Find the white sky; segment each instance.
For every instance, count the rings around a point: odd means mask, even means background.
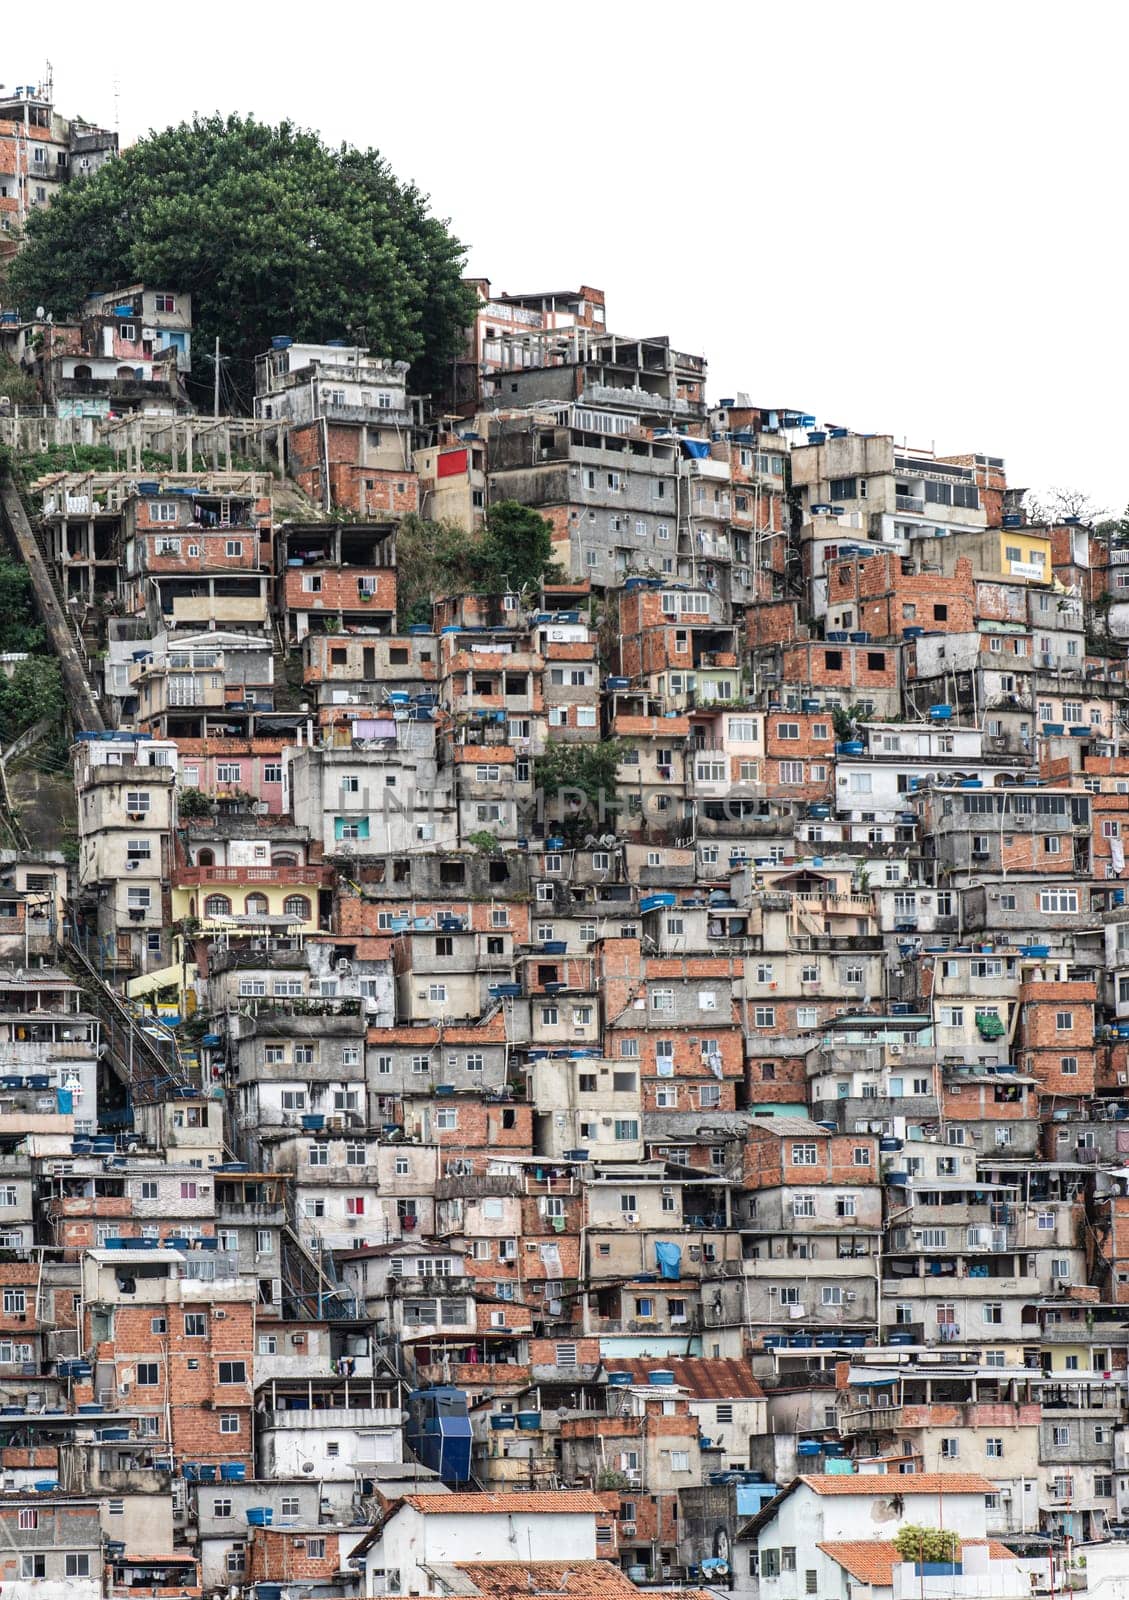
[[[633,335],[668,333],[678,347],[709,356],[711,398],[746,390],[755,403],[802,407],[829,421],[951,451],[1003,454],[1013,485],[1085,487],[1102,509],[1128,502],[1124,61],[1129,13],[1110,4],[955,0],[932,6],[858,0],[688,5],[608,1],[378,4],[195,0],[168,8],[122,0],[103,13],[67,0],[52,7],[50,31],[34,7],[6,17],[4,82],[41,76],[48,35],[58,109],[113,123],[117,79],[123,141],[198,111],[248,111],[267,121],[289,116],[328,139],[380,147],[398,176],[415,180],[469,248],[469,270],[512,292],[592,284],[608,291],[610,327]]]

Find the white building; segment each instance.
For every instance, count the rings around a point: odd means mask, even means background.
[[[973,1473],[845,1474],[801,1475],[764,1507],[742,1532],[741,1543],[755,1542],[760,1600],[792,1600],[805,1593],[847,1597],[844,1567],[827,1549],[829,1543],[870,1539],[888,1544],[905,1523],[944,1528],[965,1541],[987,1539],[987,1500],[997,1492],[989,1479]],[[944,1590],[947,1597],[963,1591]],[[995,1590],[969,1591],[994,1594]]]
[[[607,1514],[600,1500],[588,1490],[489,1494],[409,1495],[400,1500],[354,1553],[366,1556],[365,1595],[427,1593],[431,1588],[431,1572],[437,1564],[520,1561],[522,1574],[526,1563],[557,1560],[565,1553],[569,1560],[590,1561],[596,1558],[596,1518]]]

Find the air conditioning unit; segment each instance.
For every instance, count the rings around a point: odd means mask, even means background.
[[[623,1536],[629,1538],[633,1538],[636,1533],[636,1524],[633,1522],[624,1522],[620,1524],[620,1530]]]
[[[889,1051],[892,1056],[901,1056],[904,1048],[900,1045],[889,1045]]]
[[[137,871],[141,864],[139,860],[127,860],[126,864],[126,871],[131,872]]]
[[[622,1220],[633,1225],[639,1221],[639,1214],[635,1212],[624,1212],[622,1215]]]

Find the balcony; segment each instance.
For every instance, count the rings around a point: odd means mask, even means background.
[[[281,1204],[275,1205],[260,1203],[242,1203],[217,1200],[215,1208],[217,1221],[230,1224],[241,1223],[263,1227],[283,1227],[286,1223],[285,1207]]]
[[[923,497],[900,494],[896,494],[896,511],[920,515],[925,515],[925,501]]]
[[[288,1409],[266,1410],[258,1414],[257,1425],[260,1430],[271,1429],[295,1430],[358,1429],[370,1429],[379,1428],[399,1431],[403,1422],[403,1413],[399,1407],[355,1408],[316,1406],[312,1409]]]
[[[177,889],[209,885],[242,885],[258,883],[273,885],[292,885],[330,887],[333,880],[333,869],[328,866],[187,866],[174,869],[173,884]]]

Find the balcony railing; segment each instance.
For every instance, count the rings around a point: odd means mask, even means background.
[[[212,884],[240,885],[254,883],[283,885],[324,886],[331,884],[333,875],[332,868],[325,866],[187,866],[174,869],[173,879],[174,887],[184,888]]]

